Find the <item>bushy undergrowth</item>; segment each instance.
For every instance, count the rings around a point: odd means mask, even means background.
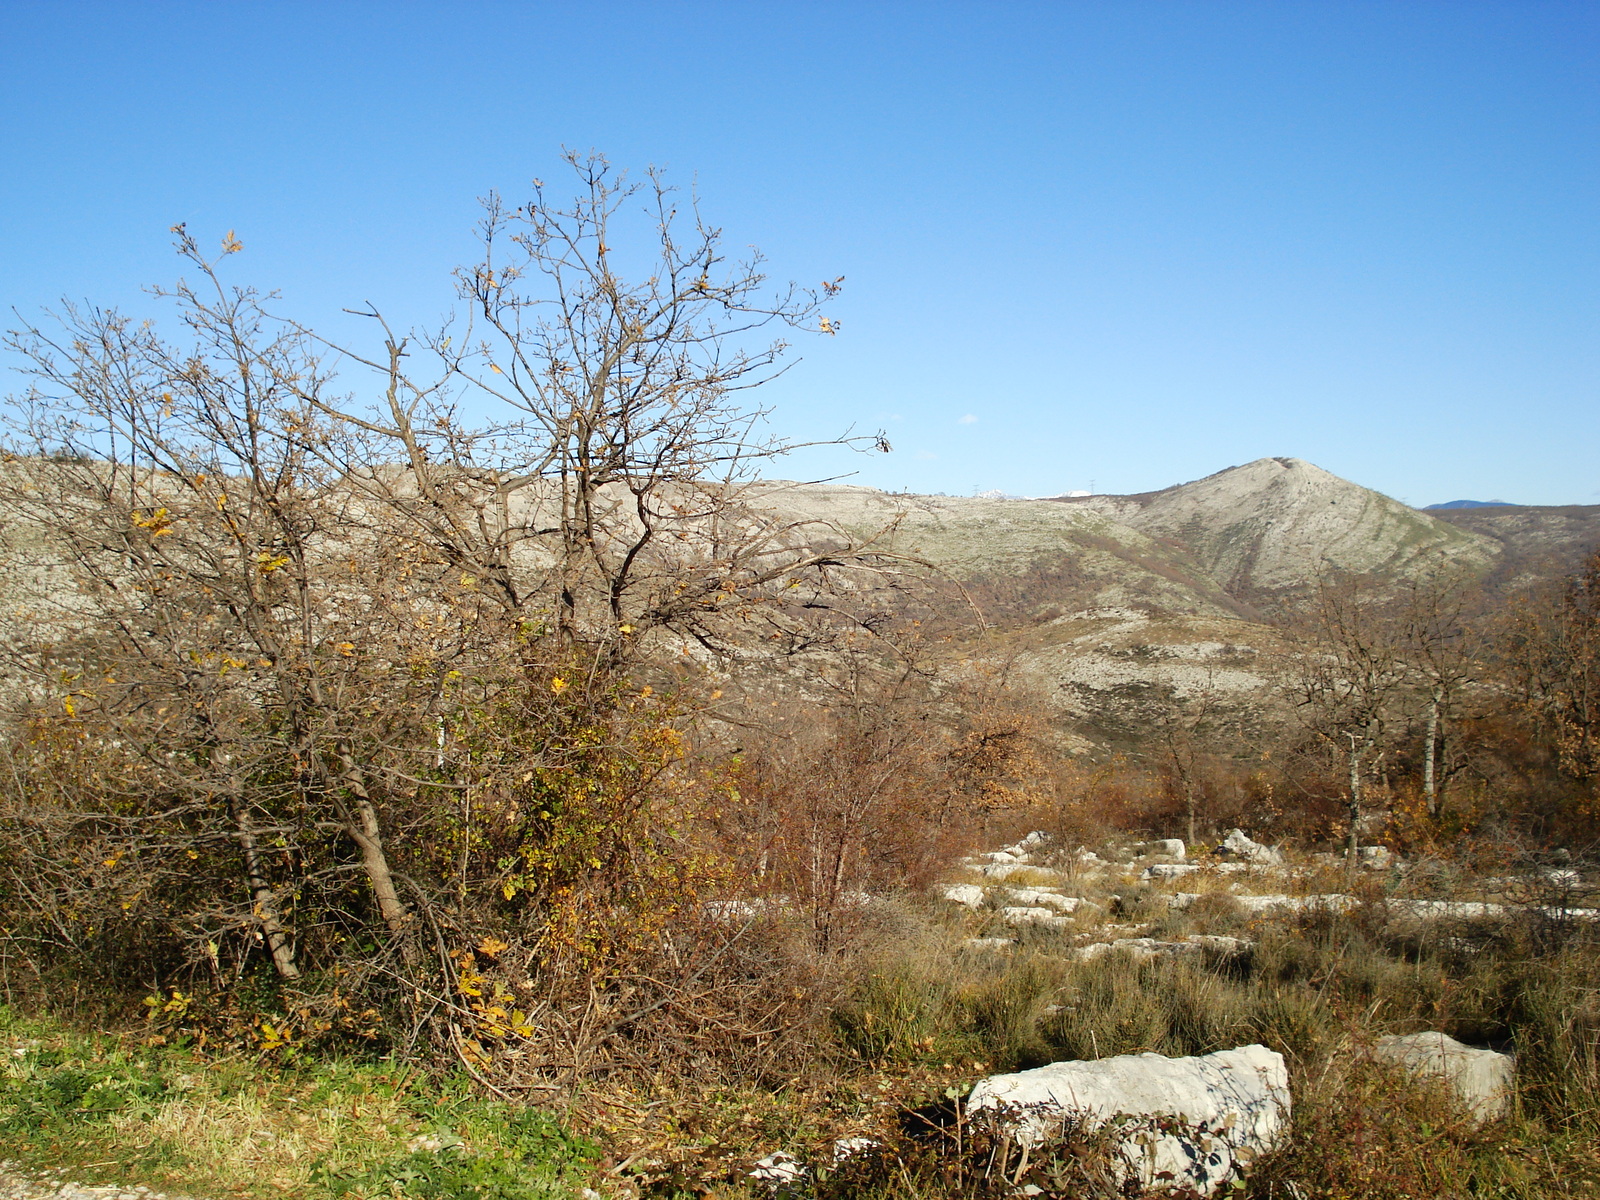
[[[1246,1194],[1265,1197],[1582,1196],[1600,1192],[1600,940],[1582,935],[1552,949],[1532,926],[1450,927],[1426,933],[1389,927],[1365,911],[1251,925],[1255,946],[1246,956],[1141,960],[1117,953],[1089,962],[1071,961],[1059,939],[1035,934],[1012,952],[974,950],[934,938],[879,959],[838,1017],[841,1042],[859,1060],[916,1067],[964,1062],[987,1071],[1018,1070],[1054,1061],[1150,1051],[1173,1056],[1203,1054],[1257,1041],[1286,1055],[1297,1105],[1293,1133],[1250,1179]],[[1379,1034],[1437,1028],[1469,1042],[1499,1044],[1517,1056],[1518,1109],[1511,1118],[1478,1129],[1449,1096],[1381,1067],[1367,1051]],[[881,1195],[978,1194],[944,1189],[929,1177],[912,1187],[904,1177]]]
[[[485,1099],[469,1080],[437,1080],[390,1064],[200,1056],[190,1048],[66,1034],[58,1027],[5,1016],[4,1094],[0,1128],[16,1159],[114,1176],[237,1195],[485,1197],[519,1200],[571,1194],[590,1172],[606,1196],[766,1196],[746,1174],[757,1158],[782,1147],[814,1168],[793,1195],[921,1200],[1008,1195],[1029,1184],[1048,1197],[1129,1195],[1111,1167],[1111,1134],[1076,1127],[1027,1157],[999,1131],[960,1121],[960,1096],[974,1077],[1056,1061],[1147,1051],[1188,1056],[1260,1041],[1288,1058],[1295,1101],[1293,1131],[1245,1180],[1242,1197],[1353,1200],[1446,1196],[1580,1197],[1600,1194],[1600,942],[1582,931],[1554,946],[1533,926],[1393,928],[1369,911],[1233,925],[1255,941],[1249,953],[1138,961],[1118,952],[1086,963],[1070,958],[1071,933],[1029,932],[1012,951],[973,949],[938,916],[907,907],[879,924],[811,1064],[785,1082],[710,1090],[689,1087],[666,1062],[655,1085],[579,1091],[570,1118],[588,1142],[541,1112]],[[1428,1028],[1515,1051],[1519,1089],[1512,1117],[1476,1127],[1451,1097],[1376,1063],[1367,1050],[1379,1035]],[[1177,937],[1201,916],[1173,916],[1161,932]],[[833,1150],[839,1138],[869,1138],[841,1158]]]

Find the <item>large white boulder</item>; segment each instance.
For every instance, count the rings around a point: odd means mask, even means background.
[[[1255,841],[1238,828],[1229,831],[1217,849],[1217,853],[1222,856],[1258,864],[1280,864],[1283,858],[1277,850]]]
[[[1208,1196],[1274,1144],[1287,1127],[1291,1104],[1287,1070],[1283,1056],[1258,1044],[1198,1057],[1170,1058],[1152,1053],[1120,1056],[1094,1061],[1071,1061],[982,1080],[968,1097],[967,1113],[995,1112],[1024,1144],[1036,1145],[1047,1139],[1063,1118],[1076,1117],[1096,1127],[1120,1115],[1152,1119],[1149,1125],[1137,1121],[1120,1149],[1129,1174],[1145,1186],[1190,1187]],[[1157,1121],[1170,1123],[1164,1131],[1154,1127]]]
[[[1135,847],[1136,852],[1140,857],[1159,856],[1167,857],[1181,862],[1186,856],[1186,850],[1185,843],[1180,839],[1160,839],[1155,841],[1142,843]]]
[[[1441,1032],[1430,1031],[1406,1035],[1380,1037],[1374,1052],[1380,1059],[1397,1064],[1415,1075],[1445,1080],[1477,1121],[1490,1121],[1509,1114],[1514,1086],[1514,1062],[1511,1057],[1491,1050],[1469,1047]]]
[[[961,884],[944,887],[942,894],[944,899],[950,902],[973,908],[981,907],[985,899],[985,890],[977,885]]]

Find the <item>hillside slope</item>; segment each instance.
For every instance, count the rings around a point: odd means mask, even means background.
[[[1600,550],[1600,505],[1544,506],[1512,505],[1455,509],[1436,513],[1449,524],[1495,542],[1500,556],[1494,574],[1494,582],[1503,586],[1520,586],[1545,575],[1574,571],[1585,557]]]
[[[1304,586],[1326,567],[1398,579],[1445,565],[1474,574],[1489,570],[1501,547],[1472,529],[1419,511],[1297,458],[1265,458],[1185,484],[1138,496],[1071,499],[1060,503],[1098,510],[1151,537],[1180,545],[1223,588],[1240,601]]]

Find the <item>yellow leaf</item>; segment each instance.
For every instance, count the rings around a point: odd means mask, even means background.
[[[131,517],[132,522],[135,526],[149,531],[153,537],[159,537],[171,533],[173,520],[165,507],[160,507],[147,516],[142,517],[136,514]]]
[[[224,237],[222,242],[224,254],[230,254],[236,253],[242,250],[242,243],[236,238],[234,230],[230,229]]]
[[[353,656],[355,651],[355,644],[348,642],[341,642],[336,647],[341,655],[347,657]]]
[[[497,374],[503,374],[503,372],[496,364],[492,363],[490,365],[490,370]]]

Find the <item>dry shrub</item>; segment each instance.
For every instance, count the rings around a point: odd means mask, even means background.
[[[716,851],[738,867],[750,893],[803,916],[809,922],[818,954],[849,948],[871,900],[923,889],[960,853],[998,826],[1015,825],[1037,811],[1038,748],[1036,722],[1000,685],[963,687],[950,694],[935,691],[919,676],[886,677],[857,669],[844,687],[836,684],[817,704],[768,718],[726,772],[726,799],[711,821]]]

